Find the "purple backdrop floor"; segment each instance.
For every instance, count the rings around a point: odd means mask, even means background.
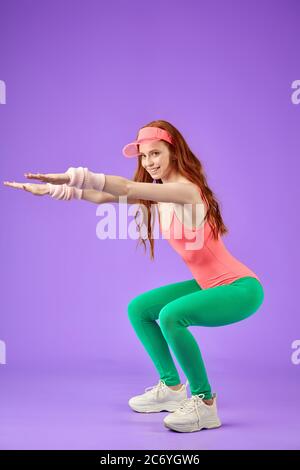
[[[13,371],[6,365],[1,367],[1,395],[0,449],[174,449],[300,449],[300,415],[297,386],[294,373],[288,378],[270,371],[270,375],[252,372],[236,374],[233,370],[221,379],[217,378],[222,384],[217,391],[219,403],[219,414],[223,424],[222,428],[191,433],[177,433],[164,427],[162,421],[167,412],[151,414],[143,414],[132,411],[127,404],[129,397],[143,392],[145,387],[153,385],[157,382],[151,377],[130,371],[125,375],[96,370],[72,369],[59,370],[33,367],[30,371]]]

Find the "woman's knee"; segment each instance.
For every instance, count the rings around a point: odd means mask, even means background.
[[[147,320],[152,319],[151,316],[151,305],[146,301],[145,296],[144,294],[140,294],[134,298],[128,303],[127,310],[129,318],[132,322],[134,321]]]
[[[127,306],[127,312],[130,319],[131,320],[133,319],[141,313],[141,303],[140,296],[138,296],[130,300]]]
[[[166,306],[161,309],[159,313],[159,321],[161,328],[165,330],[169,330],[177,326],[180,326],[180,322],[177,317],[175,311]]]

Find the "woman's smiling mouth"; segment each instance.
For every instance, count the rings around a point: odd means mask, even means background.
[[[152,173],[156,173],[159,169],[161,167],[156,167],[150,170],[148,170]]]

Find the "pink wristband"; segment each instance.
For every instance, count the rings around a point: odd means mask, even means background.
[[[79,168],[69,167],[66,173],[70,178],[70,182],[69,180],[68,186],[83,189],[92,189],[102,191],[104,187],[105,183],[105,173],[95,173],[91,171],[86,167],[77,167]]]
[[[65,184],[61,185],[56,185],[49,183],[47,183],[49,190],[49,195],[54,198],[57,199],[62,200],[81,199],[82,197],[82,190],[77,188],[71,187]]]

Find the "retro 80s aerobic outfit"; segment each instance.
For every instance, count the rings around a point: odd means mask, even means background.
[[[217,427],[221,424],[216,411],[216,393],[212,393],[200,349],[192,333],[188,330],[188,326],[209,326],[214,327],[238,322],[248,317],[258,310],[264,299],[263,287],[257,275],[245,265],[232,256],[225,246],[220,236],[215,240],[212,236],[212,231],[208,222],[203,220],[195,227],[183,225],[186,218],[180,220],[179,204],[171,203],[158,203],[160,218],[160,229],[163,235],[167,235],[167,240],[187,265],[193,275],[192,279],[161,286],[142,293],[130,301],[128,308],[129,319],[136,333],[152,360],[160,376],[160,382],[153,390],[159,389],[161,381],[168,386],[180,384],[180,378],[169,349],[171,347],[189,382],[192,396],[189,400],[183,399],[181,408],[164,419],[165,425],[179,431],[194,431],[206,427]],[[172,138],[164,131],[149,127],[141,130],[138,140],[124,147],[123,152],[126,157],[138,155],[137,143],[159,139],[171,142]],[[191,244],[201,230],[204,242],[201,248],[186,250],[186,243]],[[206,405],[202,399],[214,398],[213,405]],[[169,224],[164,224],[166,207],[169,211]],[[182,238],[177,237],[177,233],[182,233]]]

